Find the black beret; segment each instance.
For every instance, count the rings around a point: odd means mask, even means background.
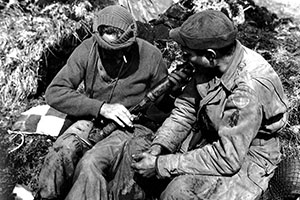
[[[180,44],[187,47],[191,49],[199,50],[212,49],[218,49],[227,46],[231,44],[235,41],[237,34],[237,29],[234,25],[232,21],[223,13],[219,11],[213,10],[208,10],[196,13],[191,16],[179,27],[171,30],[169,34],[170,38],[171,38]]]

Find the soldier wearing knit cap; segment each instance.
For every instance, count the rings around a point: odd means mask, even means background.
[[[279,77],[267,61],[259,54],[241,44],[237,39],[237,30],[229,18],[221,12],[212,10],[207,10],[195,14],[190,17],[179,27],[170,31],[170,37],[180,44],[188,60],[193,63],[196,69],[195,75],[175,102],[175,108],[156,133],[149,151],[132,156],[137,161],[132,164],[132,168],[139,174],[147,178],[154,176],[159,179],[169,179],[169,183],[159,197],[163,200],[175,199],[180,200],[196,199],[219,200],[229,200],[233,199],[246,200],[259,199],[260,195],[265,191],[277,165],[281,158],[280,143],[276,133],[285,125],[287,112],[287,100]]]
[[[121,6],[116,5],[114,6],[110,6],[106,7],[96,14],[93,24],[93,31],[99,33],[99,28],[101,28],[101,26],[110,26],[118,28],[123,32],[116,40],[112,41],[105,41],[98,33],[96,38],[100,46],[106,49],[112,50],[116,50],[131,46],[135,41],[136,43],[137,29],[137,25],[135,21],[131,15],[126,9]]]
[[[115,166],[121,158],[120,154],[123,145],[133,134],[125,130],[133,128],[133,115],[127,110],[140,102],[151,88],[168,75],[168,71],[160,50],[146,41],[137,37],[137,25],[130,13],[121,6],[115,5],[106,7],[98,12],[95,17],[93,26],[94,32],[91,38],[86,39],[75,49],[65,65],[57,74],[47,89],[45,95],[47,103],[54,108],[63,112],[77,121],[64,131],[55,142],[46,157],[39,178],[39,196],[44,199],[68,199],[72,200],[87,199],[108,199],[107,192],[107,183],[114,174]],[[108,138],[96,143],[90,151],[86,144],[91,143],[89,135],[94,126],[101,130],[104,122],[113,121],[123,129],[113,132]],[[142,132],[146,134],[152,134],[151,130],[144,124],[134,126],[134,131]],[[85,94],[80,93],[76,90],[81,82],[84,82]],[[150,117],[146,120],[149,125],[155,119]],[[158,110],[163,116],[167,114]],[[155,124],[160,122],[155,120]]]

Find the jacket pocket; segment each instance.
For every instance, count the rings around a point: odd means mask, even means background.
[[[250,180],[254,183],[264,191],[267,189],[268,185],[268,184],[274,173],[274,171],[267,172],[267,170],[255,163],[250,161],[247,170],[247,174]]]

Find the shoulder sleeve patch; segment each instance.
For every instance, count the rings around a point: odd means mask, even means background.
[[[247,96],[243,96],[238,94],[236,94],[232,96],[232,101],[235,106],[241,109],[245,107],[249,104],[250,100]]]

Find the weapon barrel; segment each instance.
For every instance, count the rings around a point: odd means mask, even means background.
[[[143,100],[138,104],[130,109],[128,110],[133,114],[141,110],[149,104],[149,103],[154,102],[162,95],[170,89],[173,85],[173,83],[166,77],[153,89],[147,93]],[[107,136],[118,128],[117,124],[115,122],[111,122],[104,126],[100,133],[101,137],[103,138]]]
[[[158,83],[152,90],[148,92],[144,98],[140,101],[140,103],[128,110],[132,113],[135,114],[147,106],[149,103],[154,102],[161,96],[163,95],[170,90],[175,86],[176,86],[169,78],[170,74],[169,76],[167,76]],[[103,128],[100,132],[99,139],[99,141],[103,138],[107,136],[118,128],[117,124],[115,122],[111,122],[104,127]],[[193,66],[188,63],[185,67],[181,68],[180,70],[186,73],[187,77],[189,77],[193,71],[192,67]]]

